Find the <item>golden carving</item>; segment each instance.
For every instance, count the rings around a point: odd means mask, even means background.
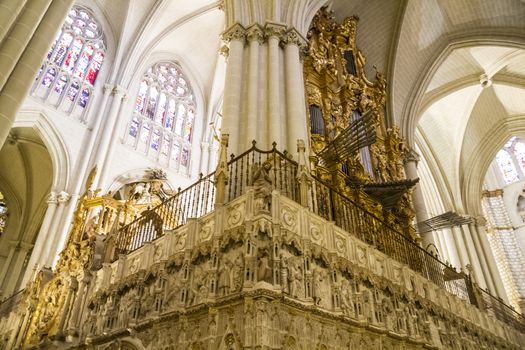
[[[359,202],[378,217],[383,217],[383,210],[381,205],[372,199],[359,188],[363,185],[374,183],[385,183],[405,180],[403,158],[407,150],[407,146],[397,127],[387,128],[385,113],[386,99],[386,81],[383,73],[377,72],[374,81],[369,81],[365,74],[365,59],[356,44],[356,37],[358,20],[356,16],[347,18],[339,25],[328,8],[322,8],[314,18],[311,28],[308,33],[308,53],[304,61],[304,69],[306,100],[310,108],[310,142],[313,164],[313,173],[333,186],[342,193]],[[362,149],[338,164],[324,165],[316,156],[351,123],[366,113],[370,113],[376,132],[376,141],[371,145]],[[401,227],[410,227],[413,216],[409,195],[405,195],[395,216],[401,221]]]

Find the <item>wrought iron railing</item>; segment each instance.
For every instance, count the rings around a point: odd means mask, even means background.
[[[189,218],[195,218],[203,216],[213,211],[215,199],[214,173],[204,177],[201,176],[198,181],[189,187],[177,193],[155,207],[147,210],[139,217],[119,230],[116,246],[117,252],[127,254],[143,246],[144,243],[152,241],[164,234],[165,230],[172,230],[185,224]]]
[[[362,206],[333,188],[317,177],[313,176],[310,198],[310,207],[312,211],[327,220],[334,221],[336,225],[382,252],[400,262],[405,264],[436,284],[463,299],[470,300],[467,285],[470,281],[467,274],[456,272],[452,267],[448,266],[390,225],[385,220],[378,217]]]
[[[507,324],[524,333],[525,333],[525,317],[499,299],[495,297],[488,292],[484,290],[480,289],[482,302],[483,303],[482,307],[490,314],[494,315],[498,319]]]
[[[476,294],[476,289],[467,273],[457,271],[452,267],[440,261],[437,257],[426,251],[386,221],[365,208],[316,176],[312,176],[312,182],[308,186],[308,206],[311,211],[329,221],[333,221],[336,225],[382,252],[420,273],[426,278],[460,298],[480,308],[486,308],[499,319],[514,326],[520,330],[525,331],[525,321],[522,316],[516,312],[502,301],[483,291],[483,305],[481,305]],[[120,229],[117,244],[117,252],[128,253],[159,237],[167,230],[172,230],[185,224],[188,218],[198,218],[213,211],[215,203],[215,173],[202,177],[194,184],[155,207],[144,212],[140,217]],[[279,190],[281,194],[299,203],[300,182],[297,177],[299,165],[287,155],[276,150],[275,143],[270,151],[259,150],[254,142],[251,148],[237,157],[232,155],[228,165],[228,181],[226,189],[226,203],[244,194],[252,183],[254,169],[267,163],[271,166],[268,174],[273,189]]]
[[[276,144],[274,141],[272,149],[268,151],[264,151],[256,147],[255,140],[251,148],[237,157],[231,156],[231,160],[228,162],[229,180],[227,191],[228,202],[234,199],[241,195],[245,194],[247,187],[251,185],[254,170],[256,166],[261,167],[267,162],[271,167],[268,173],[273,189],[279,190],[281,194],[290,198],[296,201],[298,200],[297,190],[298,186],[297,179],[297,174],[298,164],[289,157],[286,152],[282,153],[276,149]]]

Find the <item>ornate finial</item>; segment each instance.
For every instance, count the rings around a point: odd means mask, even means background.
[[[95,165],[91,170],[88,176],[85,186],[85,190],[86,192],[90,190],[93,185],[97,172],[97,165]]]

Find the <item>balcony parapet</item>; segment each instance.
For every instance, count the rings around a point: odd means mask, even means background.
[[[89,314],[85,323],[85,335],[94,344],[105,343],[119,335],[129,335],[129,328],[139,333],[145,329],[156,329],[154,324],[203,317],[212,318],[219,313],[227,319],[227,313],[237,312],[232,303],[245,311],[253,302],[273,309],[282,304],[281,316],[302,319],[308,313],[315,315],[316,322],[333,322],[367,332],[386,335],[382,342],[395,342],[435,348],[454,348],[460,345],[483,348],[518,349],[525,341],[524,335],[424,277],[419,273],[364,242],[277,191],[272,191],[269,207],[263,209],[257,204],[256,189],[248,186],[244,194],[226,204],[217,206],[213,212],[197,219],[189,219],[185,225],[165,232],[161,237],[126,255],[122,254],[115,262],[106,264],[95,274]],[[237,324],[236,339],[245,345],[260,344],[261,340],[249,339],[250,328],[258,323]],[[281,336],[268,342],[300,341],[293,329],[282,329]],[[227,335],[229,326],[223,326],[217,334]],[[327,347],[334,343],[334,339],[326,339]]]

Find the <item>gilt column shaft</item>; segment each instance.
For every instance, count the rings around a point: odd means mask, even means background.
[[[238,154],[242,152],[240,142],[241,142],[239,126],[241,117],[241,112],[243,72],[243,59],[245,35],[245,29],[239,24],[235,24],[223,34],[223,40],[229,43],[229,47],[225,81],[226,81],[224,92],[222,131],[223,134],[229,134],[229,153]]]

